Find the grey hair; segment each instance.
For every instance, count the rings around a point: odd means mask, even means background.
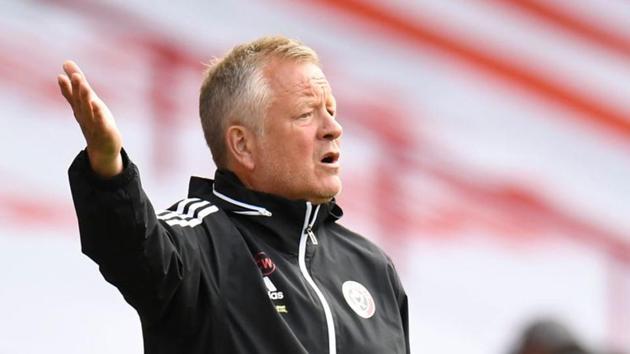
[[[201,122],[206,142],[211,151],[213,159],[217,168],[226,168],[228,159],[225,133],[228,127],[233,124],[238,124],[248,127],[259,135],[263,129],[263,119],[270,104],[272,93],[264,73],[265,66],[274,58],[310,62],[319,65],[318,55],[310,48],[295,40],[280,36],[265,37],[234,47],[225,57],[214,60],[208,65],[200,91],[199,108]]]

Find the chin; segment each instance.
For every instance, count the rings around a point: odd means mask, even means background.
[[[336,176],[335,180],[328,183],[321,189],[317,199],[319,199],[320,203],[327,202],[331,200],[340,193],[342,189],[342,185],[340,179]]]

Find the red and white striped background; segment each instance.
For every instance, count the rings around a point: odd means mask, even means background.
[[[339,103],[340,120],[344,126],[344,191],[339,198],[346,212],[345,223],[383,245],[396,261],[410,297],[413,353],[505,353],[529,319],[549,315],[566,323],[590,347],[630,350],[630,48],[630,3],[624,1],[568,0],[408,1],[353,0],[189,2],[175,6],[166,2],[52,0],[0,3],[0,106],[2,125],[0,172],[0,277],[4,281],[0,294],[0,353],[81,353],[141,353],[141,340],[137,317],[85,256],[81,256],[65,170],[83,142],[72,116],[57,91],[55,77],[64,58],[77,60],[116,116],[128,150],[141,169],[144,185],[157,207],[165,207],[184,195],[189,174],[212,176],[213,168],[199,128],[196,109],[202,63],[241,42],[266,34],[283,34],[301,39],[319,52]]]

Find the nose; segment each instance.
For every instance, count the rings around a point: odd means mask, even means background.
[[[335,119],[336,118],[327,112],[324,116],[320,131],[320,135],[322,139],[329,140],[334,140],[338,139],[342,136],[343,130],[341,124]]]

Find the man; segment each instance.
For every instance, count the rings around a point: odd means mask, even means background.
[[[109,110],[96,95],[75,63],[64,62],[65,75],[57,77],[62,93],[71,106],[87,142],[87,149],[79,154],[68,171],[79,224],[83,252],[98,263],[105,279],[115,285],[141,316],[145,353],[408,353],[407,299],[390,259],[373,244],[336,223],[343,213],[332,198],[341,191],[339,149],[342,128],[335,119],[336,103],[314,50],[285,37],[267,37],[239,46],[209,67],[200,93],[200,114],[205,137],[218,169],[214,181],[192,177],[188,197],[172,206],[169,210],[156,213],[142,189],[137,169],[122,148],[122,139]]]

